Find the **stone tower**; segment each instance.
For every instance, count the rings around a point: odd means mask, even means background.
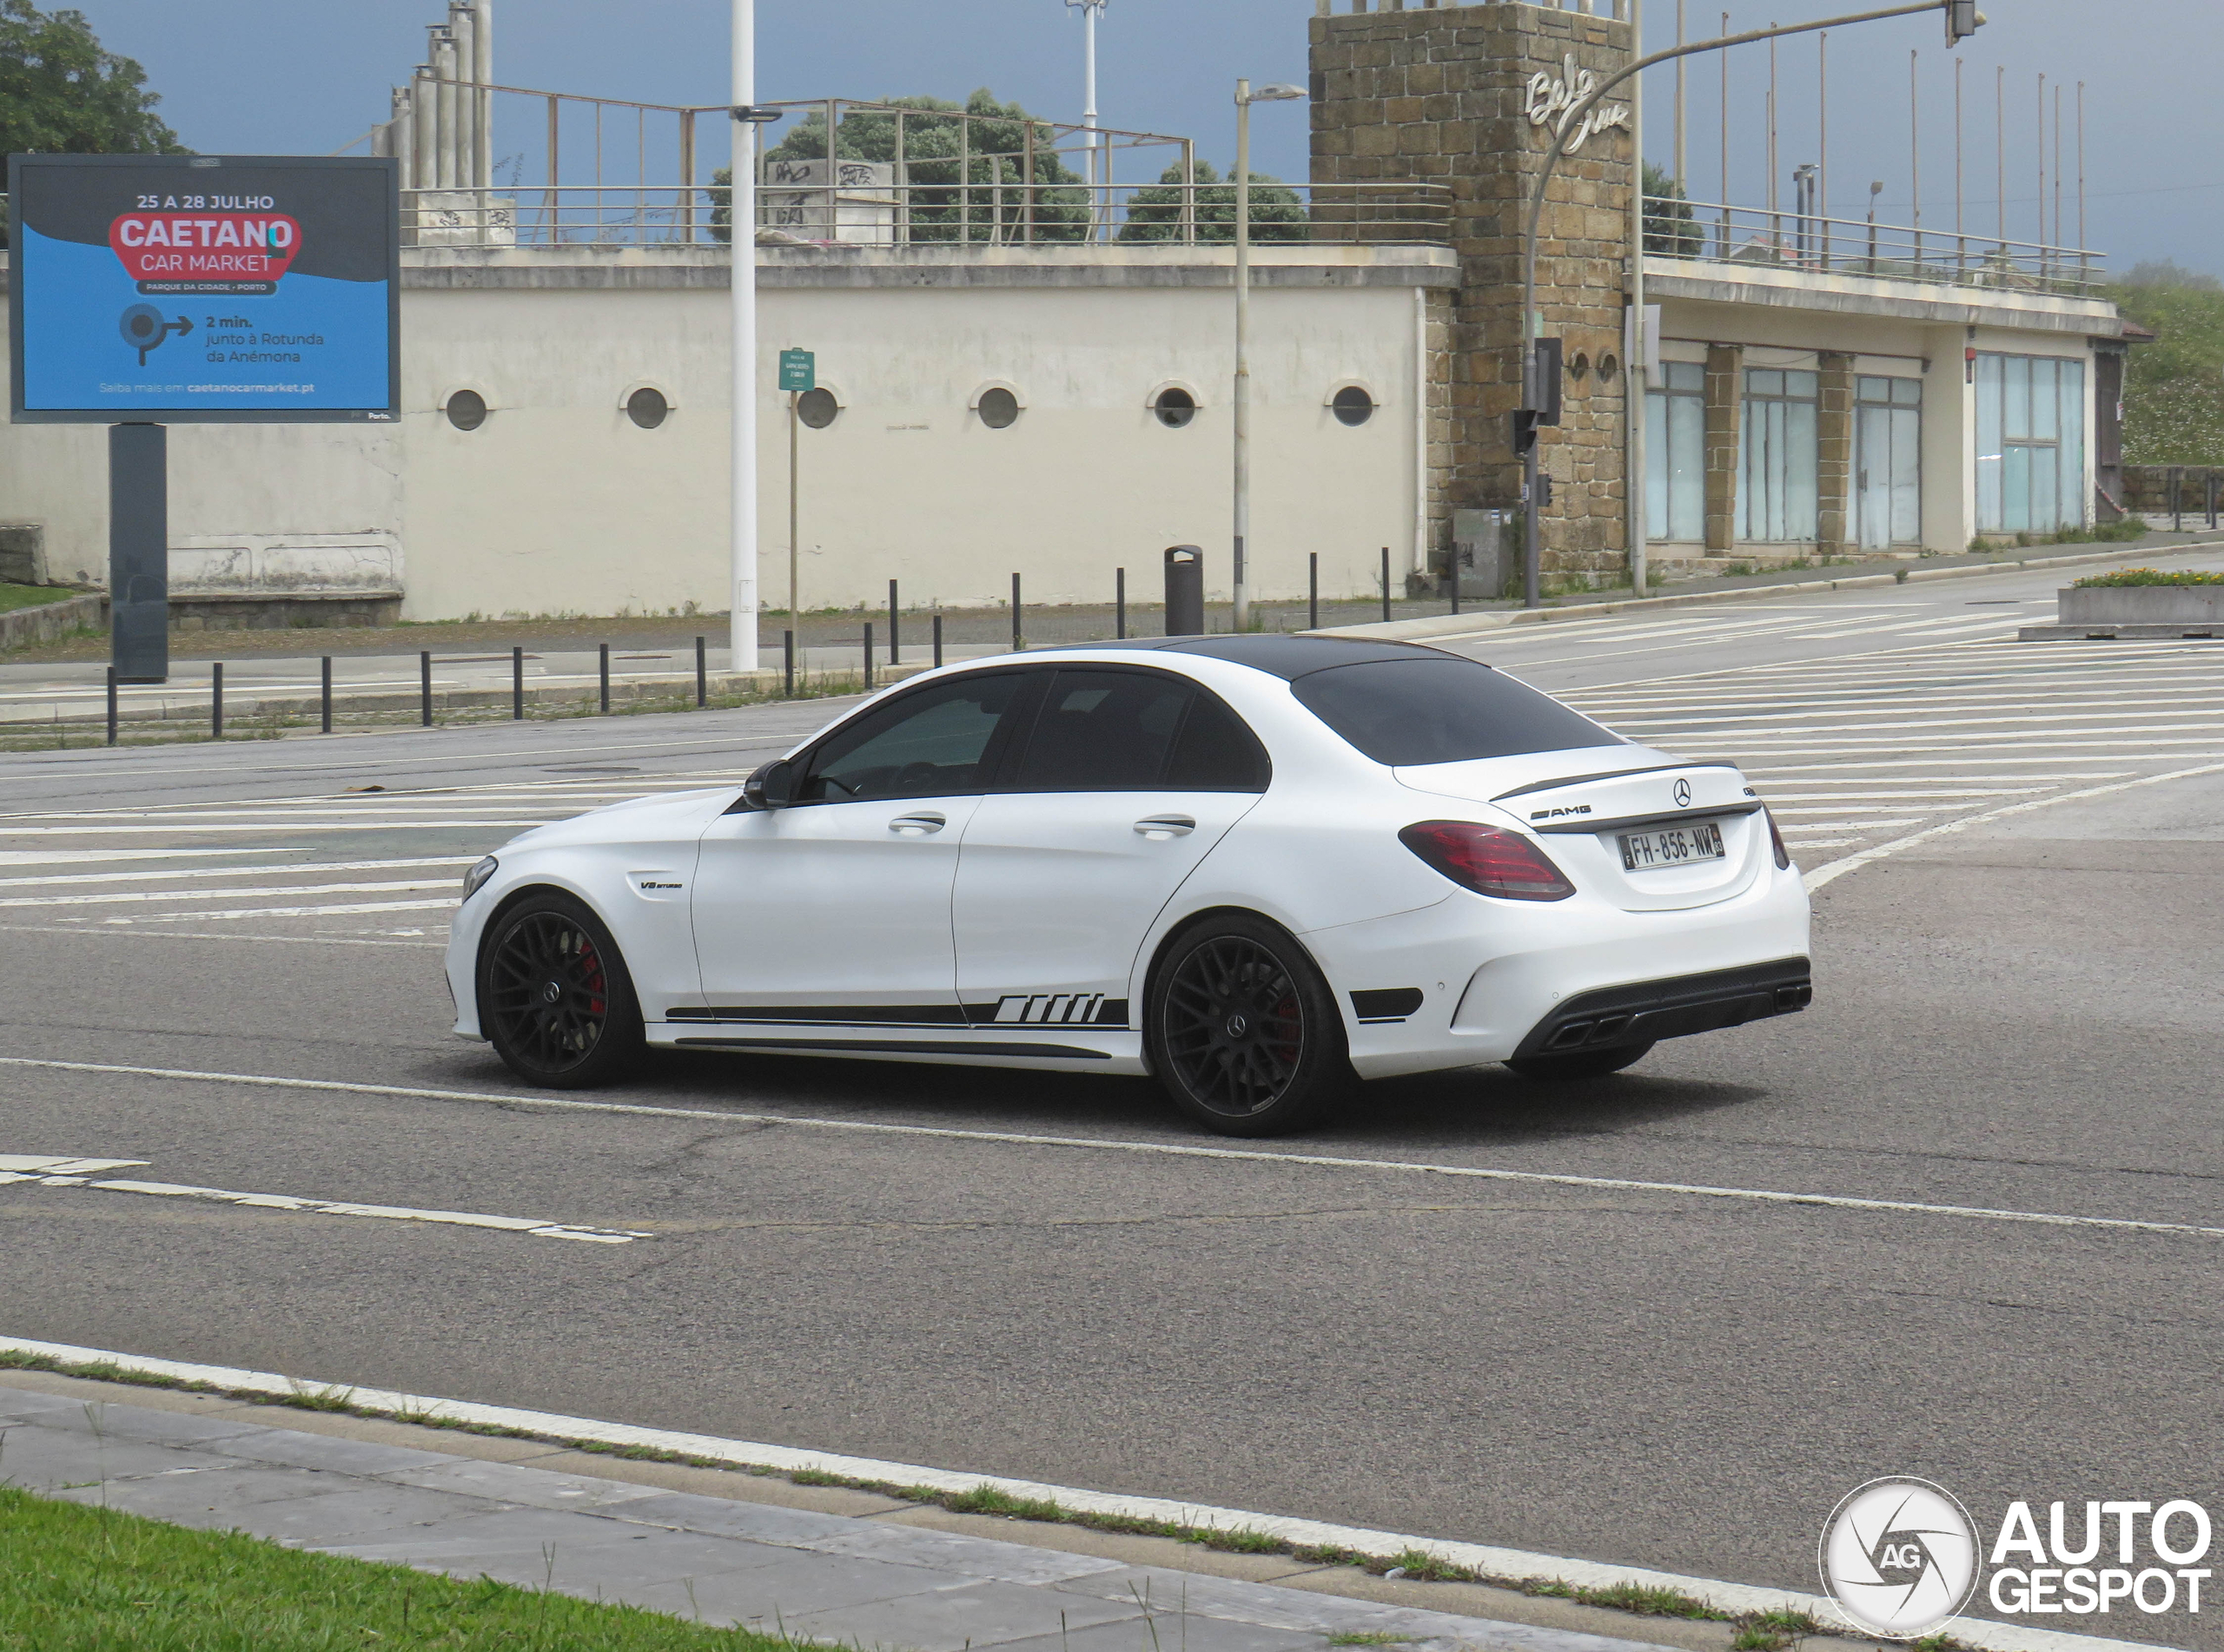
[[[1313,179],[1315,183],[1429,182],[1450,188],[1453,241],[1463,271],[1446,338],[1433,343],[1431,509],[1436,556],[1442,557],[1453,508],[1518,505],[1521,469],[1511,448],[1509,413],[1520,403],[1520,282],[1523,219],[1560,111],[1632,58],[1631,26],[1624,20],[1509,0],[1457,6],[1423,0],[1341,0],[1354,10],[1338,15],[1322,0],[1310,24]],[[1541,467],[1553,478],[1554,500],[1541,519],[1546,569],[1616,572],[1625,568],[1623,310],[1630,257],[1628,216],[1637,153],[1626,102],[1609,97],[1557,167],[1542,221],[1537,289],[1545,332],[1564,339],[1563,424],[1542,435]]]

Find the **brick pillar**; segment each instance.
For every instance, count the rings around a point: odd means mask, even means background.
[[[1854,401],[1853,356],[1849,353],[1823,352],[1819,354],[1817,555],[1825,558],[1848,555],[1855,533],[1851,497]]]
[[[1738,493],[1740,479],[1744,350],[1739,345],[1710,345],[1706,363],[1704,426],[1706,459],[1705,492],[1705,542],[1709,552],[1726,552],[1735,547]]]
[[[1511,450],[1509,417],[1520,398],[1520,256],[1526,207],[1550,141],[1550,128],[1529,118],[1573,75],[1603,77],[1630,62],[1627,23],[1532,4],[1415,5],[1406,8],[1318,14],[1310,20],[1313,182],[1321,184],[1438,182],[1453,193],[1453,242],[1463,268],[1446,330],[1444,453],[1431,512],[1518,504],[1520,467]],[[1610,117],[1627,102],[1610,98],[1600,111],[1611,118],[1558,165],[1546,202],[1540,241],[1539,302],[1546,329],[1563,337],[1565,361],[1584,357],[1590,371],[1563,381],[1563,425],[1542,434],[1540,463],[1555,481],[1555,502],[1542,521],[1546,565],[1560,570],[1618,570],[1625,566],[1622,308],[1630,251],[1626,229],[1634,149],[1630,132]],[[1611,379],[1596,370],[1606,355],[1618,359]]]

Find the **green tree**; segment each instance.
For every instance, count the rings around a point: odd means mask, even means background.
[[[154,112],[160,97],[144,89],[145,73],[136,62],[104,51],[82,12],[66,9],[42,14],[29,0],[0,0],[0,153],[189,153]]]
[[[890,98],[873,109],[844,109],[834,136],[835,159],[897,163],[897,183],[910,186],[902,216],[910,241],[1071,241],[1085,239],[1089,213],[1084,182],[1056,152],[1053,128],[1017,104],[1000,102],[987,88],[975,91],[963,104],[925,96]],[[766,153],[767,161],[823,161],[827,155],[826,116],[823,108],[811,110]],[[731,169],[720,168],[712,176],[712,235],[722,241],[730,238]]]
[[[1658,164],[1648,161],[1643,166],[1643,185],[1646,199],[1644,218],[1644,246],[1646,252],[1695,258],[1701,253],[1703,238],[1683,186]]]
[[[2224,284],[2215,277],[2163,261],[2137,264],[2110,294],[2123,315],[2155,334],[2154,341],[2135,344],[2128,353],[2124,389],[2124,461],[2131,465],[2224,466]]]
[[[1139,188],[1132,195],[1120,239],[1129,241],[1179,241],[1183,235],[1182,171],[1178,165],[1166,169],[1157,185]],[[1276,178],[1254,171],[1250,175],[1251,239],[1258,242],[1304,241],[1310,233],[1310,215],[1296,191]],[[1196,239],[1201,242],[1227,243],[1234,240],[1236,197],[1232,169],[1226,179],[1208,161],[1195,162]]]

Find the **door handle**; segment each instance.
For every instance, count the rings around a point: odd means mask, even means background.
[[[930,810],[897,816],[889,823],[889,830],[898,835],[917,836],[926,836],[940,830],[947,824],[946,816]]]
[[[1196,823],[1193,817],[1179,814],[1169,814],[1140,820],[1135,823],[1133,830],[1148,839],[1162,840],[1187,835],[1195,829]]]

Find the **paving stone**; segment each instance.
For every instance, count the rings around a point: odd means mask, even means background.
[[[394,1483],[454,1491],[524,1506],[587,1509],[657,1497],[659,1489],[638,1484],[496,1463],[447,1460],[420,1453],[430,1462],[407,1465],[383,1477]]]
[[[923,1652],[950,1652],[1024,1639],[1040,1639],[1101,1624],[1125,1622],[1134,1629],[1139,1650],[1149,1647],[1149,1632],[1141,1604],[1065,1595],[1004,1583],[983,1582],[894,1600],[784,1616],[784,1626],[796,1637],[867,1647],[900,1645]],[[1161,1616],[1161,1638],[1181,1639],[1169,1614]]]

